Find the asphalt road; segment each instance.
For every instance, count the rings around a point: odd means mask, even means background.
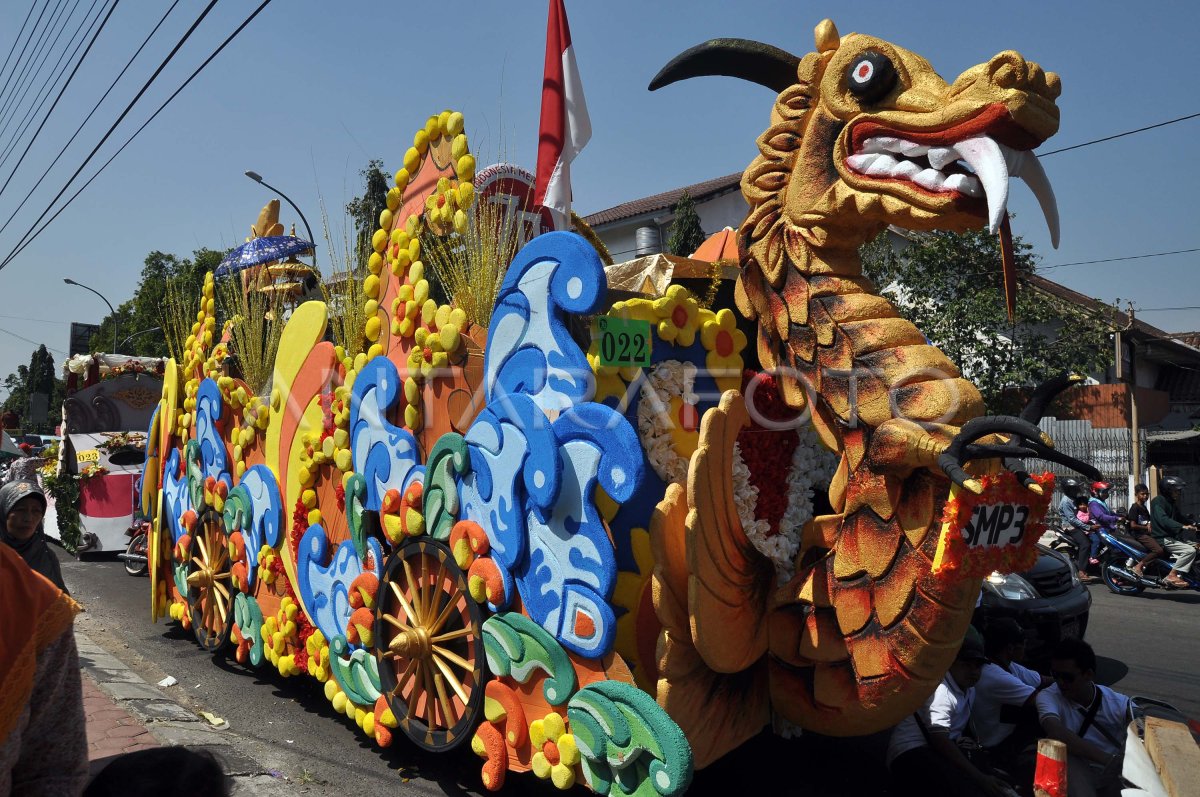
[[[127,577],[119,561],[77,562],[59,551],[67,586],[87,610],[78,620],[79,628],[153,684],[170,674],[180,683],[163,691],[190,709],[209,711],[227,720],[243,751],[289,778],[299,794],[485,794],[479,775],[481,761],[466,746],[441,756],[418,750],[399,735],[389,750],[379,750],[344,716],[335,713],[312,678],[281,678],[269,667],[249,669],[226,657],[207,654],[173,623],[150,624],[148,579]],[[1087,636],[1101,658],[1099,679],[1122,692],[1166,699],[1190,716],[1200,718],[1200,678],[1195,665],[1200,648],[1194,637],[1200,612],[1200,593],[1151,593],[1138,597],[1116,596],[1099,584],[1091,586],[1094,601]],[[808,735],[788,741],[765,733],[696,776],[690,794],[729,793],[731,787],[824,797],[886,793],[886,776],[881,763],[887,736],[842,741]],[[501,794],[562,795],[530,774],[511,777]],[[590,794],[580,787],[571,794]]]

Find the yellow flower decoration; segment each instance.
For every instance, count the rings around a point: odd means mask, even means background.
[[[707,351],[706,366],[721,390],[740,389],[743,366],[742,352],[747,344],[746,335],[737,328],[734,313],[727,307],[717,312],[714,317],[704,322],[701,329],[701,343]]]
[[[685,347],[693,344],[697,330],[697,322],[700,308],[698,303],[687,289],[679,285],[671,285],[664,296],[653,302],[653,308],[658,318],[658,334],[664,340]]]
[[[545,779],[549,778],[556,787],[563,790],[571,788],[575,782],[575,767],[580,763],[580,756],[574,736],[566,731],[565,721],[561,715],[552,712],[543,719],[532,722],[529,729],[531,746],[534,751],[531,763],[534,773],[540,778]]]

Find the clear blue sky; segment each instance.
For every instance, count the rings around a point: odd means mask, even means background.
[[[242,175],[251,168],[299,203],[321,239],[318,199],[322,196],[340,230],[343,203],[358,191],[358,171],[372,157],[396,169],[415,129],[431,112],[462,110],[481,167],[501,158],[534,169],[547,0],[435,3],[275,0],[35,242],[0,273],[0,378],[28,360],[33,346],[9,333],[47,344],[60,364],[71,320],[97,322],[107,310],[95,295],[62,284],[63,276],[91,285],[116,304],[132,295],[145,255],[155,249],[186,256],[198,248],[240,244],[270,193]],[[853,3],[567,0],[567,10],[595,135],[573,167],[575,207],[582,214],[745,168],[755,154],[754,139],[765,127],[773,97],[767,89],[727,78],[706,78],[647,93],[648,79],[676,53],[707,38],[729,36],[759,39],[802,55],[812,49],[815,23],[830,14],[841,31],[877,34],[924,56],[948,79],[1004,49],[1014,49],[1063,77],[1062,129],[1043,149],[1054,149],[1200,111],[1194,36],[1200,22],[1196,4],[1176,2],[863,2]],[[1053,251],[1029,190],[1014,184],[1015,228],[1050,265],[1198,247],[1199,119],[1045,159],[1062,214],[1062,247]],[[5,221],[163,12],[166,2],[123,0],[72,86],[0,200],[0,220]],[[1132,299],[1147,321],[1170,331],[1200,330],[1200,310],[1157,311],[1152,308],[1200,305],[1199,253],[1048,270],[1045,275],[1106,301]],[[184,0],[100,111],[0,238],[0,258],[9,251],[202,8],[201,0]],[[258,3],[222,0],[88,169],[87,177]],[[30,5],[14,0],[0,8],[0,56],[7,53]],[[320,265],[329,269],[326,247],[320,248]],[[0,167],[1,185],[15,157]],[[298,221],[285,204],[284,223]]]

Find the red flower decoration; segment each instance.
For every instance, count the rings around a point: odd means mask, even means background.
[[[950,573],[959,578],[984,576],[994,571],[1009,573],[1026,571],[1036,563],[1038,552],[1036,543],[1045,529],[1044,516],[1054,489],[1054,475],[1048,472],[1031,478],[1042,487],[1042,495],[1027,490],[1011,471],[1004,470],[996,474],[988,474],[980,477],[984,492],[978,495],[965,490],[953,489],[944,507],[942,519],[943,525],[933,568],[935,574]],[[1028,508],[1022,533],[1018,541],[1003,545],[968,545],[963,534],[969,530],[977,507],[993,507],[999,512],[1003,505]]]

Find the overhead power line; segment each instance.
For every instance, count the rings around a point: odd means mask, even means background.
[[[48,29],[57,27],[64,0],[59,0],[59,5],[55,8],[54,17],[47,27],[47,31],[42,37],[19,79],[20,85],[16,87],[0,111],[0,127],[7,126],[11,116],[22,103],[32,84],[40,73],[47,59],[60,40],[69,16],[62,16],[62,27],[53,32]],[[54,36],[54,41],[48,46],[44,46],[50,36]],[[75,0],[71,13],[78,4],[79,0]],[[36,67],[32,64],[37,61]]]
[[[11,331],[0,327],[0,333],[4,333],[35,346],[42,346],[47,344],[30,339]],[[49,346],[45,346],[49,351],[66,356],[66,352]]]
[[[52,81],[58,83],[84,43],[85,38],[80,35],[84,27],[88,22],[99,0],[92,0],[91,5],[70,38],[76,43],[69,56],[67,48],[63,50],[51,71],[38,89],[35,96],[42,98],[36,105],[31,104],[22,119],[19,128],[5,144],[0,159],[0,165],[6,163],[36,116],[40,113],[50,98],[50,94],[47,90]],[[55,106],[52,105],[31,140],[30,145],[41,131]],[[90,23],[89,34],[93,31],[100,18],[99,13]],[[76,73],[73,69],[71,77]],[[63,94],[60,89],[59,98]]]
[[[1142,132],[1200,117],[1199,112],[1162,122],[1100,138],[1074,145],[1038,154],[1039,159],[1099,143],[1105,142]]]
[[[131,57],[123,68],[60,150],[16,208],[0,228],[0,232],[6,229],[16,215],[25,205],[87,124],[159,29],[181,0],[175,0],[170,6]],[[12,179],[12,174],[0,190],[1,196]],[[19,168],[24,153],[14,169]]]
[[[273,1],[264,0],[210,55],[159,107],[85,183],[40,227],[30,228],[23,240],[0,264],[0,269],[4,268],[44,231],[107,167],[192,81],[235,38]],[[52,203],[62,196],[67,190],[65,186]],[[40,216],[35,226],[41,221]]]
[[[0,101],[9,95],[9,89],[17,75],[18,68],[23,62],[28,45],[32,42],[44,15],[50,4],[49,0],[46,0],[25,41],[22,45],[21,50],[16,59],[13,63],[12,68],[2,87],[0,87]]]
[[[0,265],[1,270],[25,244],[33,239],[28,236],[35,235],[34,231],[60,198],[69,190],[73,182],[92,160],[100,149],[190,37],[215,5],[218,0],[210,0],[201,13],[171,50],[114,122],[80,165],[23,236],[10,254]]]
[[[6,57],[3,66],[0,66],[0,76],[2,76],[7,69],[11,59],[16,50],[16,46],[23,36],[25,32],[25,28],[28,23],[33,11],[36,6],[36,1],[31,4],[20,30],[15,38],[7,56]]]
[[[1200,252],[1200,247],[1187,249],[1109,258],[1084,261],[1079,261],[1038,267],[1036,271],[1042,271],[1064,267],[1080,265],[1085,265],[1127,261],[1148,258],[1181,254]]]
[[[91,49],[116,9],[120,0],[112,0],[112,4],[109,8],[107,14],[96,29],[88,43],[87,47],[66,80],[62,85],[49,110],[36,131],[30,139],[21,155],[14,166],[8,177],[0,188],[0,197],[8,187],[19,168],[50,117],[53,113],[59,102],[79,70]],[[32,192],[41,182],[49,171],[61,156],[62,150],[35,184]],[[21,209],[24,205],[24,199],[21,204],[9,215],[9,219],[0,230],[1,232]],[[69,140],[66,147],[74,140],[74,136]],[[3,158],[7,160],[7,153]],[[0,164],[4,161],[0,159]],[[92,116],[89,114],[88,119]],[[76,135],[80,132],[77,130]],[[63,151],[65,151],[65,145]]]

